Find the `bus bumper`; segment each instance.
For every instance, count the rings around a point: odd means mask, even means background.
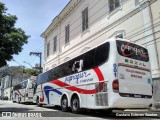
[[[153,102],[153,98],[148,99],[144,98],[136,98],[122,97],[118,97],[120,98],[113,99],[110,105],[110,108],[147,108],[152,107]]]

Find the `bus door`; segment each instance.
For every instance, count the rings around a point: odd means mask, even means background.
[[[144,47],[131,43],[123,41],[117,41],[117,49],[119,54],[118,57],[118,63],[117,68],[118,66],[118,76],[119,92],[120,96],[125,97],[146,98],[151,98],[152,96],[152,81],[150,69],[149,59],[147,49],[144,48]]]

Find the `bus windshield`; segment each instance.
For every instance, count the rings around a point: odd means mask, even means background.
[[[122,56],[130,58],[137,60],[138,60],[142,61],[147,62],[149,61],[149,57],[147,49],[139,45],[124,41],[120,41],[118,40],[116,41],[118,53]]]

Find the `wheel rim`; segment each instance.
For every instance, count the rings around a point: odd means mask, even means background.
[[[75,99],[73,101],[73,109],[76,110],[78,109],[78,101],[79,100]]]
[[[63,99],[62,102],[62,108],[66,108],[67,106],[67,99]]]

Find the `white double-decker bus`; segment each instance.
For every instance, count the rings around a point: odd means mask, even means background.
[[[112,38],[86,52],[46,72],[38,76],[36,82],[36,86],[34,99],[39,107],[45,104],[51,104],[61,106],[62,111],[67,111],[69,107],[72,109],[72,112],[76,113],[80,111],[81,108],[94,109],[113,109],[140,108],[148,108],[152,106],[153,97],[152,96],[152,80],[151,75],[149,58],[147,49],[140,45],[122,39],[116,38]]]
[[[35,79],[31,79],[33,78],[29,79],[28,79],[21,82],[13,86],[13,90],[12,99],[13,102],[24,103],[30,103],[28,102],[33,103],[33,89],[35,81]]]

